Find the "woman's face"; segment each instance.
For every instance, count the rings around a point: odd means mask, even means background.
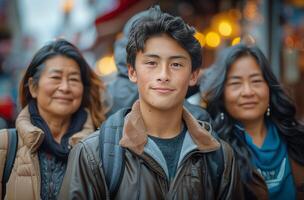
[[[80,70],[79,66],[74,60],[64,56],[59,55],[51,58],[45,61],[45,67],[42,72],[39,79],[38,86],[34,87],[32,79],[29,80],[30,90],[32,97],[37,99],[37,105],[40,115],[42,116],[46,115],[58,117],[68,117],[72,115],[80,107],[82,100],[84,88],[81,78]]]
[[[230,69],[227,74],[227,77],[224,88],[224,101],[225,107],[228,113],[235,119],[243,123],[251,122],[263,119],[266,111],[269,104],[269,88],[263,76],[262,72],[255,59],[251,56],[245,56],[239,58],[232,64]]]

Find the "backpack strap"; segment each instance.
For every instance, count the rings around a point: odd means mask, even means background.
[[[8,181],[12,170],[16,155],[18,143],[18,139],[17,132],[15,128],[11,128],[13,129],[8,129],[8,146],[6,158],[2,180],[2,198],[4,198],[6,191],[6,184]]]
[[[124,116],[128,113],[130,109],[124,109],[115,114],[111,116],[112,119],[108,121],[118,122],[118,124],[109,124],[108,125],[106,121],[102,126],[100,130],[100,154],[102,162],[107,186],[109,190],[111,199],[114,199],[115,195],[118,190],[124,173],[125,165],[125,161],[124,157],[125,153],[125,149],[118,144],[122,136],[123,128]]]

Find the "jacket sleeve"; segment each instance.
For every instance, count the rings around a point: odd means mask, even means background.
[[[222,179],[220,183],[218,194],[219,194],[217,199],[245,199],[244,194],[244,190],[241,183],[240,175],[234,155],[232,148],[225,142],[221,140],[222,150],[223,150],[224,168],[222,176]]]
[[[103,172],[99,168],[101,165],[95,155],[94,157],[93,151],[96,150],[90,148],[95,145],[86,144],[80,141],[71,151],[69,156],[68,163],[64,179],[62,184],[60,193],[58,199],[106,199],[106,191],[104,183]]]

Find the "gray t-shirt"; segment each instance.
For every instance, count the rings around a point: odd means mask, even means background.
[[[183,126],[181,133],[176,136],[177,137],[166,139],[160,138],[152,136],[149,136],[157,145],[161,151],[166,161],[166,163],[168,168],[170,181],[172,180],[176,173],[178,162],[182,146],[184,140],[185,134],[187,130],[186,126]]]

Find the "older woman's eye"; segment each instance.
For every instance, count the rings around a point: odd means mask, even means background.
[[[59,76],[52,76],[49,78],[56,80],[58,80],[62,78]]]
[[[240,85],[242,83],[240,82],[228,82],[227,85]]]
[[[254,83],[260,83],[264,81],[261,79],[257,79],[252,81]]]
[[[70,78],[70,81],[76,82],[80,82],[81,81],[80,78]]]

